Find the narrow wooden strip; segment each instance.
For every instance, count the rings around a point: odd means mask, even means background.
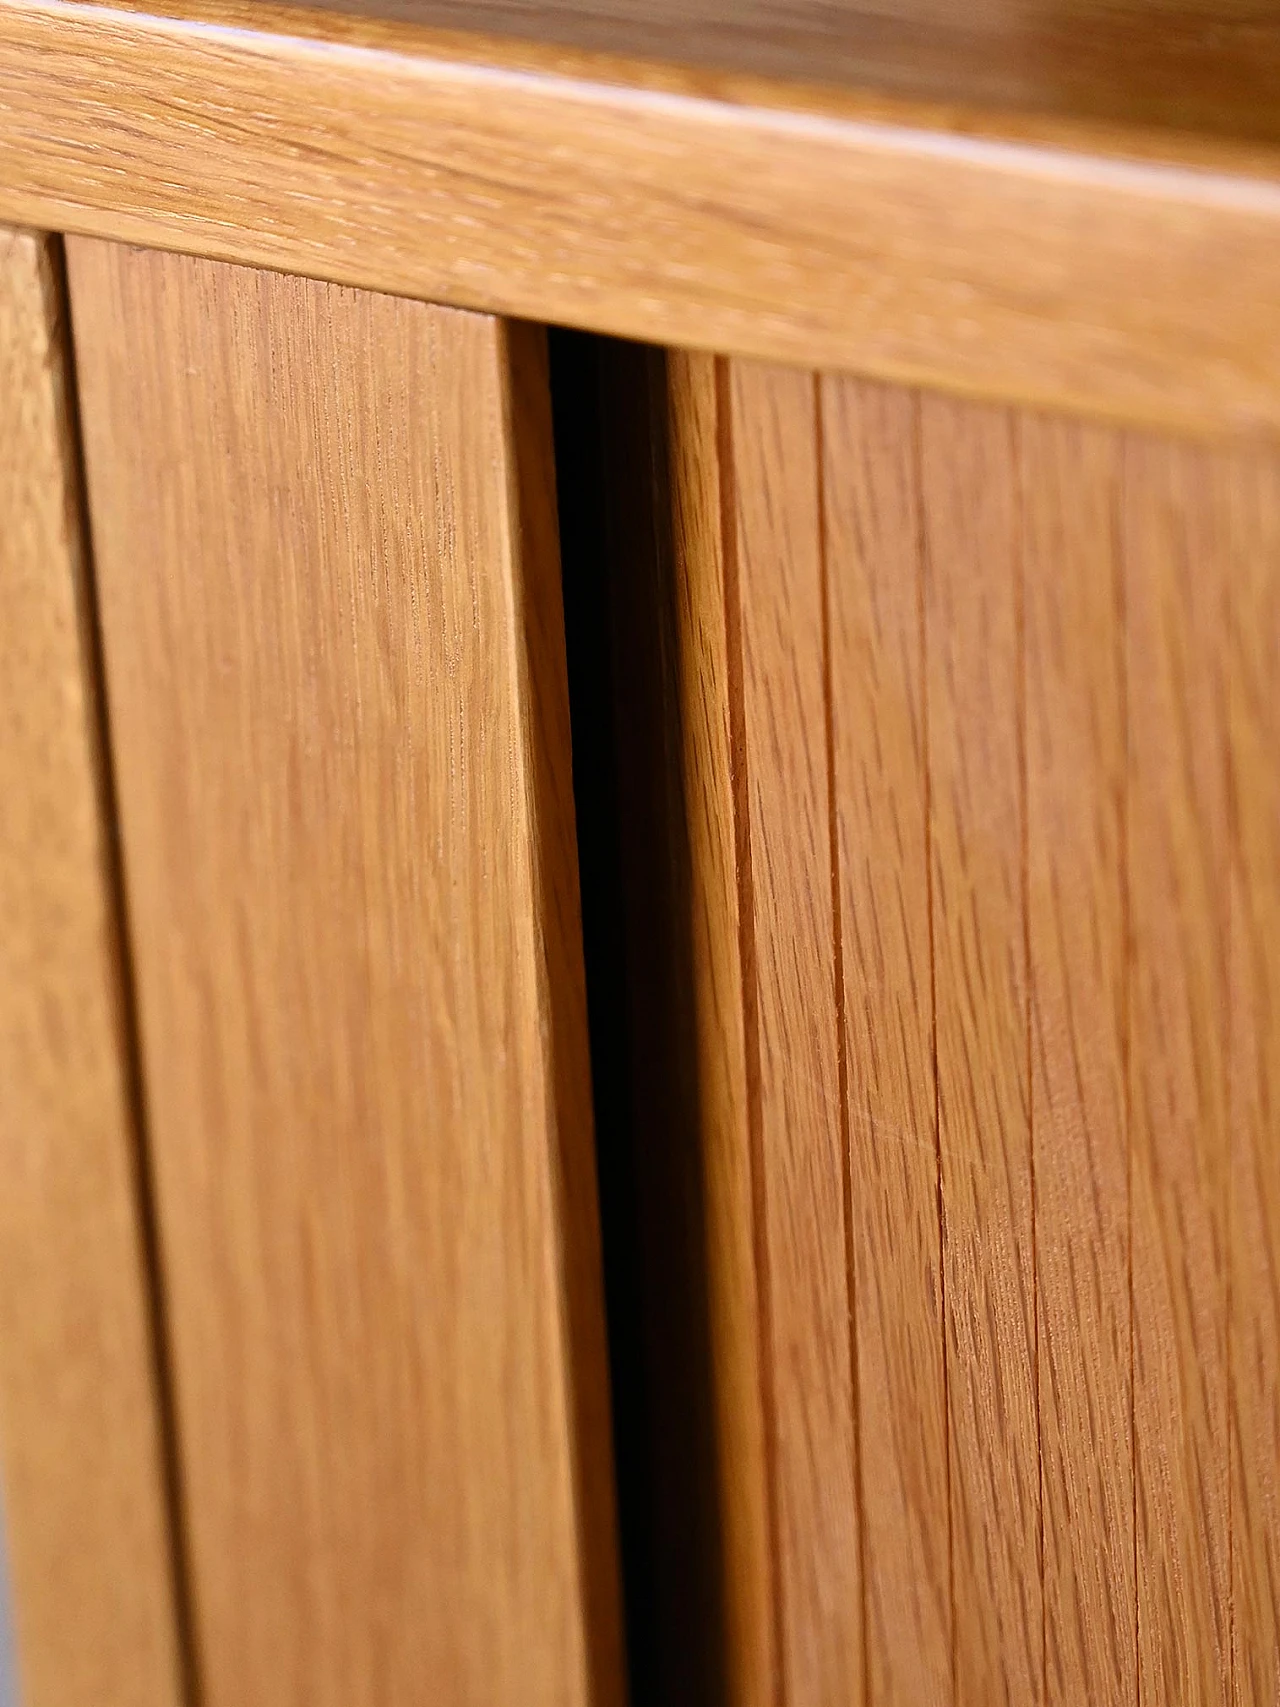
[[[1133,1166],[1134,1431],[1136,1454],[1140,1690],[1142,1701],[1226,1702],[1228,1686],[1227,1201],[1228,1190],[1226,921],[1227,917],[1226,613],[1228,583],[1237,570],[1222,521],[1219,465],[1192,449],[1136,440],[1126,445],[1122,514],[1126,581],[1129,742],[1128,879],[1132,965],[1129,983],[1129,1093]]]
[[[1235,1700],[1239,1707],[1265,1707],[1280,1697],[1280,690],[1280,472],[1270,464],[1239,466],[1233,480],[1230,568],[1230,728],[1233,810],[1230,949],[1231,1197],[1230,1353],[1233,1468],[1232,1497],[1232,1588]]]
[[[694,994],[697,1096],[707,1198],[707,1257],[722,1508],[726,1517],[725,1627],[726,1675],[733,1702],[777,1705],[781,1662],[777,1629],[777,1578],[775,1497],[769,1448],[770,1373],[762,1324],[763,1301],[755,1236],[735,838],[729,670],[716,360],[672,351],[668,361],[671,499],[676,591],[679,759],[689,834],[691,973]]]
[[[643,65],[230,0],[121,0],[0,0],[0,217],[222,257],[455,304],[651,339],[1190,428],[1280,434],[1280,341],[1273,335],[1280,284],[1280,168],[1272,151],[1048,122],[998,122],[991,113],[799,91],[785,84],[648,70]],[[1231,313],[1222,313],[1222,279],[1231,278]]]
[[[1137,1691],[1133,1560],[1132,1403],[1129,1307],[1128,1161],[1123,1058],[1125,937],[1124,860],[1125,738],[1123,592],[1114,535],[1120,476],[1119,440],[1104,432],[1027,415],[1018,421],[1018,469],[1022,495],[1027,717],[1028,896],[1044,1517],[1045,1701],[1059,1707],[1085,1702],[1132,1707]]]
[[[21,1697],[27,1707],[178,1707],[183,1698],[152,1336],[138,1192],[139,1134],[130,1092],[130,1021],[123,995],[121,938],[108,856],[109,836],[77,476],[78,451],[69,419],[65,336],[50,238],[0,229],[0,950],[0,1468]]]
[[[838,811],[860,1414],[861,1486],[865,1527],[869,1707],[940,1707],[951,1700],[951,1629],[945,1379],[932,1002],[926,763],[921,636],[922,566],[915,398],[909,393],[846,380],[824,379],[822,395],[836,796]]]
[[[955,1616],[955,1691],[960,1707],[1035,1703],[1041,1699],[1040,1499],[1035,1341],[1033,1191],[1028,1099],[1018,568],[1018,517],[1013,439],[1008,415],[924,398],[921,402],[922,493],[926,546],[926,625],[938,1084],[944,1208]]]
[[[777,1418],[778,1541],[787,1701],[854,1700],[862,1689],[858,1495],[850,1338],[851,1298],[846,1263],[845,1192],[826,743],[820,499],[814,380],[805,373],[733,363],[729,398],[742,641],[743,753],[738,760],[747,777],[760,1073],[760,1136],[772,1311],[766,1325]]]
[[[612,1703],[621,1696],[609,1474],[590,1459],[607,1451],[599,1283],[589,1226],[594,1201],[555,549],[545,448],[522,441],[547,430],[540,361],[498,322],[393,299],[90,242],[74,243],[71,280],[157,1174],[164,1267],[172,1291],[182,1460],[190,1511],[204,1694],[211,1707],[324,1707],[430,1694],[441,1702]]]

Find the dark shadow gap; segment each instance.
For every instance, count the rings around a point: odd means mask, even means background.
[[[703,1167],[694,1022],[689,840],[683,777],[676,594],[667,470],[665,359],[658,350],[552,329],[550,351],[576,809],[631,1707],[719,1707],[726,1698],[722,1530],[715,1449]]]

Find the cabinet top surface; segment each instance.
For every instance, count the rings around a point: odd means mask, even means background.
[[[1272,0],[319,0],[322,10],[685,67],[700,72],[780,79],[924,101],[1268,143],[1280,142],[1280,10]],[[287,0],[316,10],[317,0]]]

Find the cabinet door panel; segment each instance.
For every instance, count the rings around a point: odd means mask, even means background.
[[[738,1094],[700,1134],[706,1177],[730,1153],[749,1184],[707,1200],[713,1418],[720,1483],[750,1485],[769,1520],[752,1531],[752,1556],[723,1575],[726,1697],[812,1707],[836,1688],[872,1703],[1263,1703],[1277,1691],[1280,1154],[1275,1119],[1280,968],[1280,772],[1273,710],[1280,578],[1280,468],[1273,455],[1187,444],[851,380],[676,352],[652,431],[669,442],[671,574],[650,577],[683,692],[670,750],[682,752],[690,817],[729,824],[736,856],[698,868],[705,906],[733,924],[700,944],[716,975],[688,981],[695,1025],[716,1036],[709,989],[724,1010],[720,1068]],[[765,1450],[745,1454],[720,1401],[734,1387],[756,1395]],[[719,719],[686,714],[710,697],[724,705]],[[610,408],[644,406],[615,382]]]
[[[158,1201],[200,1663],[209,1707],[392,1703],[584,1703],[616,1700],[620,1684],[609,1440],[548,400],[542,334],[492,318],[210,263],[75,240],[70,275]]]
[[[0,229],[0,1508],[7,1532],[18,1684],[25,1707],[177,1707],[183,1697],[157,1376],[138,1172],[139,1158],[125,971],[121,953],[108,789],[100,744],[92,617],[83,544],[55,239]]]

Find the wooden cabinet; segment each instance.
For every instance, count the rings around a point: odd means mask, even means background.
[[[1280,342],[1280,25],[1249,1],[871,6],[335,0],[326,8],[220,0],[0,0],[0,697],[0,1463],[22,1707],[574,1707],[900,1707],[1266,1707],[1280,1697]]]

